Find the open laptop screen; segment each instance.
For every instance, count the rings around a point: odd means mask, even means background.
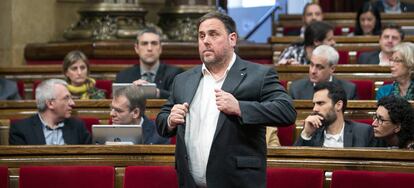
[[[142,128],[141,126],[133,125],[94,125],[93,124],[92,129],[93,144],[119,145],[128,144],[142,144],[143,142]]]

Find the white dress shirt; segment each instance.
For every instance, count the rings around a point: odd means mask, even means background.
[[[324,138],[323,147],[327,147],[342,148],[344,147],[344,132],[345,122],[343,125],[340,133],[335,135],[329,134],[324,129]],[[304,132],[303,130],[300,135],[303,140],[307,140],[308,141],[312,139],[312,135],[311,137],[307,137]]]
[[[197,185],[201,187],[206,187],[206,171],[210,150],[216,129],[220,112],[217,107],[216,103],[215,90],[216,88],[220,89],[222,86],[227,76],[228,72],[236,60],[236,56],[233,52],[233,56],[227,69],[223,77],[216,80],[204,64],[202,66],[202,72],[203,76],[200,81],[195,95],[190,105],[189,112],[186,117],[185,142],[189,157],[189,163],[190,171]]]

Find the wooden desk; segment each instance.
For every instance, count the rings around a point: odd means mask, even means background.
[[[0,165],[4,166],[8,166],[10,178],[11,188],[18,187],[19,168],[23,166],[77,165],[99,165],[114,166],[116,170],[116,188],[122,188],[123,178],[126,166],[143,165],[174,165],[174,156],[175,146],[171,145],[145,145],[117,146],[104,146],[90,145],[88,146],[0,146]],[[322,169],[328,172],[339,169],[358,170],[389,171],[408,172],[414,173],[414,152],[405,150],[387,150],[367,148],[338,149],[322,148],[295,147],[277,147],[268,149],[267,158],[267,167],[274,167],[303,168],[313,168]],[[329,187],[329,176],[325,181],[325,187]]]
[[[341,43],[356,45],[365,46],[367,45],[378,46],[379,36],[335,36],[334,38],[336,43],[339,44],[343,44]],[[303,40],[299,37],[295,36],[287,36],[281,37],[274,36],[270,37],[269,42],[273,44],[290,44],[290,43]],[[414,36],[406,36],[404,40],[404,41],[409,42],[414,42]]]

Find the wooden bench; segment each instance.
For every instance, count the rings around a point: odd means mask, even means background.
[[[155,165],[162,165],[174,166],[174,158],[175,146],[171,145],[141,145],[119,146],[108,146],[90,145],[88,146],[0,146],[0,165],[9,167],[10,188],[18,188],[19,168],[23,166],[76,165],[99,165],[114,166],[116,171],[115,188],[122,188],[123,182],[123,178],[126,166]],[[414,173],[414,152],[410,151],[393,149],[394,150],[367,148],[354,148],[344,149],[322,148],[298,147],[277,147],[268,149],[267,154],[267,167],[274,167],[299,168],[314,168],[326,171],[325,187],[329,187],[330,180],[329,171],[346,169],[351,170],[390,171],[399,172],[407,172]]]

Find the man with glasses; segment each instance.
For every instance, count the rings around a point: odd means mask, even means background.
[[[341,80],[337,79],[334,75],[335,68],[339,60],[339,55],[337,51],[332,47],[328,45],[320,45],[314,49],[312,53],[311,60],[309,68],[308,77],[300,80],[293,81],[289,89],[290,96],[294,99],[312,99],[314,91],[313,87],[318,83],[327,81],[335,83],[345,89],[347,99],[357,99],[356,88],[355,84],[345,80]]]
[[[313,97],[313,113],[306,118],[304,122],[303,129],[298,139],[295,144],[297,146],[317,146],[341,148],[346,147],[368,147],[372,141],[373,134],[372,127],[368,125],[346,120],[344,118],[344,112],[346,108],[347,102],[346,94],[342,87],[332,82],[323,82],[316,85],[314,89],[315,93]]]
[[[65,81],[58,79],[51,79],[42,82],[36,89],[36,101],[38,113],[28,118],[16,122],[12,122],[9,133],[9,145],[54,145],[77,144],[91,144],[91,138],[89,133],[85,127],[82,121],[71,117],[72,109],[75,105],[70,93],[67,88],[67,84]]]
[[[170,144],[170,139],[159,136],[154,122],[150,120],[144,115],[145,111],[146,103],[143,90],[136,86],[130,86],[121,88],[115,91],[111,105],[111,110],[110,115],[112,120],[112,124],[121,125],[138,125],[142,127],[143,133],[143,144]]]
[[[132,83],[137,86],[144,85],[150,83],[155,83],[157,87],[157,98],[161,98],[165,99],[169,97],[170,93],[170,88],[175,76],[182,72],[182,69],[165,64],[160,62],[160,56],[162,52],[161,38],[161,34],[154,28],[146,28],[138,33],[137,37],[137,41],[134,47],[135,52],[139,57],[139,63],[118,73],[115,80],[116,83]]]
[[[377,104],[378,108],[377,107],[376,113],[373,117],[373,121],[372,125],[374,129],[374,134],[375,140],[371,146],[378,147],[389,147],[413,149],[414,144],[414,128],[411,126],[414,125],[414,111],[409,102],[403,98],[398,96],[390,95],[391,96],[386,96],[380,99]]]

